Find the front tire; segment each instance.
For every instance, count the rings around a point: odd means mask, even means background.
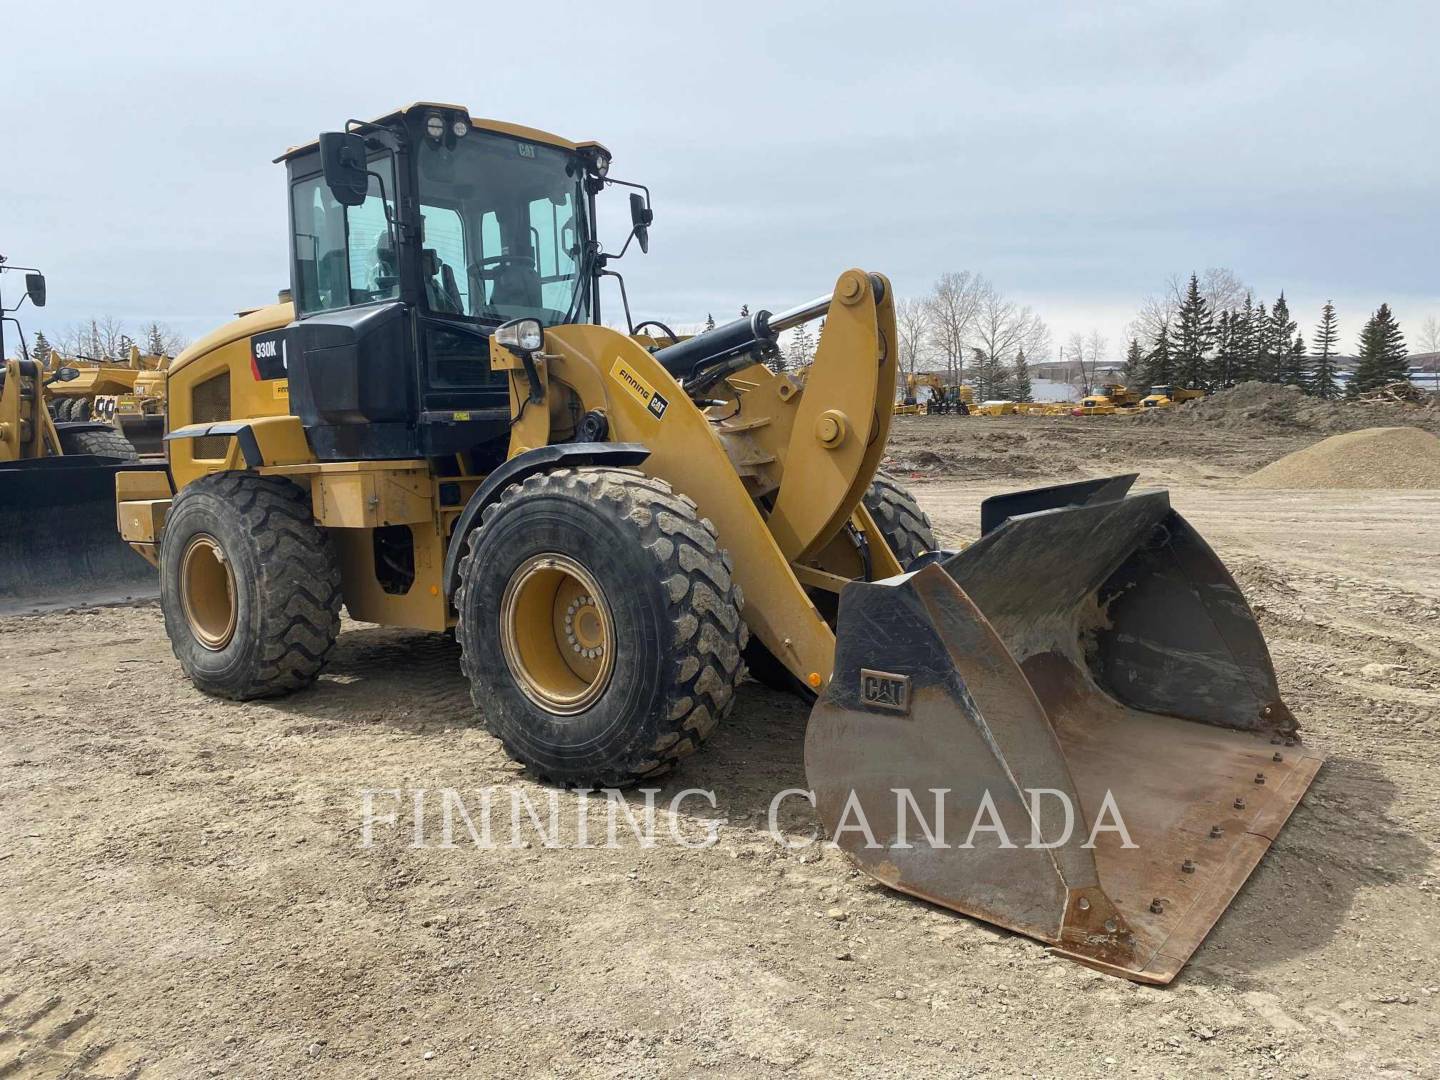
[[[161,604],[172,648],[185,673],[201,691],[240,701],[286,693],[308,686],[318,677],[338,637],[341,596],[339,564],[326,533],[314,525],[308,495],[286,479],[239,473],[220,473],[197,480],[180,491],[166,520],[160,555]]]
[[[668,771],[675,761],[697,749],[732,707],[735,688],[743,676],[741,653],[748,635],[740,615],[741,595],[711,523],[697,516],[695,504],[656,478],[612,468],[577,468],[536,475],[506,489],[468,539],[456,601],[463,668],[484,724],[510,755],[543,780],[571,785],[624,786]]]

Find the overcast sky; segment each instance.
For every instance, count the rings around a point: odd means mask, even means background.
[[[1159,291],[1169,274],[1227,265],[1268,300],[1282,288],[1307,332],[1327,296],[1339,305],[1347,351],[1366,313],[1387,299],[1408,331],[1439,310],[1440,4],[1299,2],[1176,4],[815,2],[641,3],[199,3],[5,2],[0,252],[47,272],[50,306],[24,315],[28,334],[104,313],[135,324],[158,318],[193,338],[288,285],[282,148],[412,100],[437,100],[611,147],[614,175],[651,185],[656,215],[650,255],[621,262],[636,315],[684,323],[733,315],[742,303],[776,310],[823,292],[852,264],[889,273],[902,295],[920,293],[943,270],[976,269],[1047,318],[1056,340],[1099,328],[1118,357],[1123,329],[1145,294]],[[620,243],[625,196],[610,193],[607,236]]]

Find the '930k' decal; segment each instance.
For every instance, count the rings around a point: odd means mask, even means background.
[[[288,378],[288,372],[284,331],[273,331],[251,337],[251,352],[252,370],[257,380],[271,380]]]

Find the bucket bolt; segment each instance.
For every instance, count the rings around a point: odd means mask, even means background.
[[[1187,859],[1182,863],[1181,868],[1182,872],[1188,874],[1193,874],[1196,869],[1196,864],[1191,860]]]
[[[1258,772],[1255,777],[1254,783],[1258,785],[1263,785],[1265,782],[1265,774],[1262,772]]]
[[[1212,825],[1209,835],[1211,839],[1217,839],[1223,837],[1224,832],[1223,828],[1219,825]]]
[[[1152,913],[1159,914],[1163,914],[1164,910],[1163,898],[1156,897],[1151,902],[1149,909]]]
[[[1278,763],[1283,761],[1283,755],[1277,751],[1272,757],[1272,761]]]
[[[1239,810],[1244,810],[1246,807],[1246,803],[1244,798],[1237,798],[1234,802],[1234,809]]]

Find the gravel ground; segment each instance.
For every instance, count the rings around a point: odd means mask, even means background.
[[[523,818],[521,846],[508,846],[510,792],[531,797],[544,821],[547,789],[527,781],[471,719],[454,645],[444,637],[347,624],[332,666],[314,689],[279,701],[236,704],[201,697],[179,674],[154,605],[2,619],[0,623],[0,1077],[664,1076],[702,1072],[727,1076],[1229,1075],[1258,1076],[1440,1075],[1435,1039],[1440,991],[1440,804],[1433,779],[1440,767],[1440,492],[1275,492],[1239,487],[1234,478],[1315,439],[1315,433],[1223,430],[1102,418],[1052,421],[901,417],[891,456],[950,541],[973,536],[980,498],[1003,489],[1131,468],[1172,487],[1175,502],[1236,572],[1273,647],[1283,694],[1328,762],[1268,856],[1182,976],[1167,989],[1142,988],[1052,957],[1038,944],[884,890],[821,845],[785,851],[766,832],[773,793],[803,784],[804,705],[749,682],[731,719],[662,786],[660,806],[689,787],[715,791],[717,807],[690,796],[651,848],[620,827],[618,848],[546,848]],[[476,848],[457,819],[453,848],[442,847],[443,808],[433,796],[420,809],[422,847],[415,846],[413,789],[457,789],[474,817],[482,787],[496,787],[495,848]],[[803,836],[814,823],[804,802],[789,800],[778,820],[786,835]],[[405,792],[374,798],[382,820],[363,844],[362,790]],[[579,798],[561,796],[559,834],[575,840]],[[606,805],[590,797],[591,835],[602,834]],[[697,843],[719,818],[717,843]]]

